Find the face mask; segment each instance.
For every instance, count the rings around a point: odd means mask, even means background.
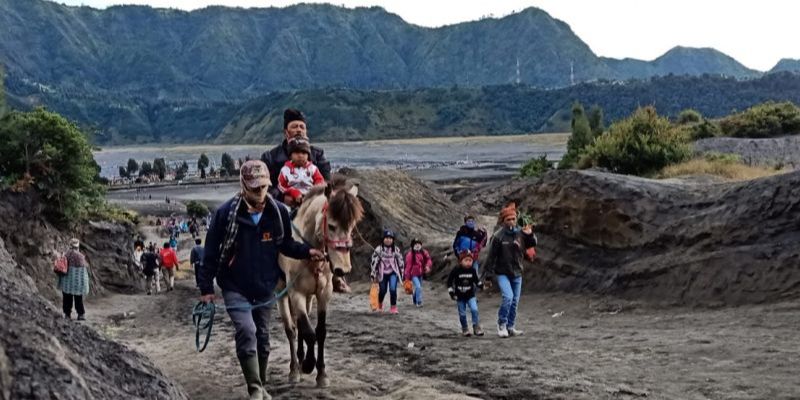
[[[475,221],[471,220],[470,220],[466,222],[466,226],[471,229],[474,229],[475,227]]]
[[[423,247],[419,244],[415,244],[417,245],[413,245],[415,246],[413,247],[415,251],[420,251],[422,248]]]

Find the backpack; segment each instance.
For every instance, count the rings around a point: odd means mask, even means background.
[[[54,262],[53,270],[57,275],[62,276],[66,275],[68,271],[68,263],[67,259],[66,254],[58,254]]]

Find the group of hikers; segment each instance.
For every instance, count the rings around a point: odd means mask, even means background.
[[[489,239],[485,227],[476,227],[476,218],[472,215],[467,215],[453,242],[453,251],[457,258],[457,264],[450,272],[447,279],[448,294],[456,303],[463,336],[483,336],[477,302],[477,290],[482,290],[486,281],[488,286],[494,277],[502,297],[501,305],[498,311],[497,330],[498,337],[520,336],[523,332],[516,327],[516,317],[522,283],[522,262],[528,253],[526,250],[536,247],[537,241],[532,224],[519,228],[516,206],[512,202],[501,210],[498,220],[501,228],[492,236],[482,275],[479,271],[479,255]],[[390,295],[390,314],[397,314],[397,288],[400,281],[404,282],[405,291],[412,295],[412,302],[417,307],[423,307],[422,279],[431,272],[432,260],[428,251],[424,249],[420,240],[413,239],[409,250],[404,255],[395,243],[395,233],[387,228],[383,233],[382,243],[376,247],[372,255],[370,276],[374,285],[378,286],[377,300],[373,307],[373,311],[382,312],[386,293]],[[472,331],[468,330],[467,309],[471,311]]]
[[[217,209],[209,221],[205,244],[197,237],[190,256],[202,302],[212,304],[215,300],[214,281],[219,286],[235,331],[236,352],[251,400],[271,398],[266,389],[269,352],[269,324],[272,306],[262,307],[272,298],[283,273],[278,264],[279,254],[299,260],[325,261],[326,255],[293,234],[291,218],[311,188],[330,181],[331,167],[322,150],[309,143],[305,117],[299,110],[287,109],[284,113],[284,140],[257,160],[246,161],[240,168],[239,191]],[[485,228],[476,226],[476,218],[469,214],[457,233],[452,247],[459,261],[447,278],[448,293],[457,303],[458,314],[463,334],[482,336],[476,294],[494,278],[502,296],[497,322],[498,337],[522,335],[516,324],[516,312],[520,297],[522,261],[527,249],[537,245],[531,226],[518,227],[516,207],[511,204],[501,210],[499,222],[503,227],[490,237]],[[397,314],[397,287],[400,282],[407,286],[416,307],[423,307],[423,278],[431,272],[433,260],[421,241],[415,238],[405,255],[395,243],[395,232],[385,228],[381,242],[374,250],[371,260],[371,280],[379,286],[377,311],[382,311],[386,293],[390,295],[390,313]],[[160,291],[160,278],[163,274],[168,291],[174,289],[174,273],[180,266],[176,250],[177,233],[158,250],[152,242],[146,248],[141,238],[135,242],[134,262],[146,279],[147,294]],[[67,257],[70,267],[77,267],[59,278],[59,286],[64,293],[64,314],[69,317],[74,299],[80,320],[84,314],[82,296],[88,293],[88,275],[85,270],[85,259],[77,250],[76,242],[73,250]],[[347,293],[350,289],[343,279],[334,278],[334,291]],[[483,266],[478,263],[480,252],[488,246],[489,250]],[[472,316],[472,332],[467,328],[467,308]]]

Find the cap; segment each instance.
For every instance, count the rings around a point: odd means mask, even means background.
[[[240,169],[241,180],[247,187],[254,188],[270,185],[269,172],[267,165],[263,162],[259,160],[249,160],[242,165]]]

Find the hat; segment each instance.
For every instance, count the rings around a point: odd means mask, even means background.
[[[472,253],[468,250],[462,250],[458,255],[458,260],[461,261],[465,259],[465,258],[469,258],[474,259]]]
[[[505,221],[508,217],[516,217],[516,206],[514,203],[510,203],[500,211],[500,216],[499,214],[500,220],[501,222]]]
[[[284,111],[284,119],[283,126],[285,130],[289,123],[297,120],[305,122],[305,117],[301,111],[295,109],[289,108]]]
[[[259,160],[249,160],[242,165],[240,169],[241,179],[243,184],[250,188],[255,188],[263,186],[270,186],[269,171],[266,164]]]
[[[395,238],[395,235],[393,231],[389,229],[385,229],[383,232],[383,238],[390,237],[393,239]]]
[[[80,243],[79,239],[75,238],[71,238],[69,242],[70,247],[76,248],[80,247]]]
[[[296,152],[304,152],[310,156],[311,154],[310,145],[307,139],[301,138],[296,138],[289,141],[288,146],[288,151],[290,155]]]

